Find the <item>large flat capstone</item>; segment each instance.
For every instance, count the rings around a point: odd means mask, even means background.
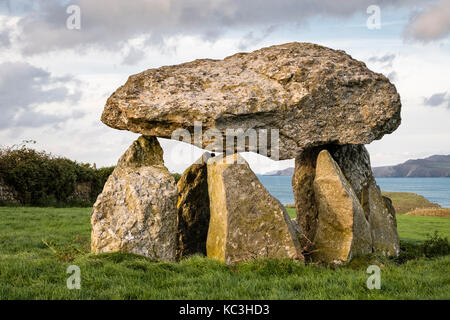
[[[159,137],[171,138],[176,129],[186,129],[192,143],[204,148],[210,146],[213,141],[218,145],[226,144],[226,136],[245,136],[248,129],[255,129],[264,146],[257,150],[249,138],[234,150],[241,151],[248,150],[269,155],[274,158],[285,159],[295,158],[306,148],[330,144],[366,144],[396,130],[400,123],[400,98],[394,86],[384,75],[370,71],[363,62],[354,59],[343,51],[335,50],[314,44],[294,42],[265,48],[249,53],[239,53],[221,60],[203,59],[177,65],[150,69],[129,77],[128,81],[114,92],[108,99],[101,118],[104,123],[113,128]],[[194,125],[201,123],[203,130],[214,129],[213,134],[202,134],[194,140]]]

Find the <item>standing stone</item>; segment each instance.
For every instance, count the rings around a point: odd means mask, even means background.
[[[376,253],[380,253],[387,256],[398,256],[400,249],[400,244],[397,229],[395,210],[390,199],[381,195],[381,192],[374,179],[369,186],[368,197],[369,195],[369,220],[373,244],[373,251]]]
[[[209,159],[208,164],[208,185],[211,215],[207,241],[207,256],[229,263],[253,260],[259,258],[289,258],[303,261],[297,233],[283,205],[264,188],[243,158],[235,154],[224,158],[222,156]]]
[[[384,199],[372,173],[369,154],[364,145],[346,145],[342,146],[331,145],[324,147],[319,147],[306,150],[296,158],[293,180],[293,185],[297,214],[297,222],[309,239],[313,240],[317,229],[318,214],[313,183],[316,173],[316,158],[320,151],[326,148],[334,159],[353,190],[363,210],[365,218],[369,221],[372,240],[372,248],[373,252],[389,256],[396,256],[399,252],[399,239],[396,225],[395,210],[388,199]]]
[[[331,155],[342,171],[348,182],[349,182],[356,194],[358,199],[362,199],[367,194],[369,185],[373,176],[370,161],[370,156],[364,145],[346,145],[342,146],[332,146],[328,148]]]
[[[399,240],[396,221],[395,210],[390,204],[390,200],[384,199],[373,175],[371,168],[370,157],[368,152],[364,145],[347,145],[333,148],[331,152],[333,157],[341,169],[344,175],[351,185],[363,208],[366,218],[369,222],[372,236],[373,246],[373,252],[389,256],[397,256],[399,252]]]
[[[314,249],[318,251],[314,253],[314,259],[329,263],[339,263],[346,262],[356,255],[372,253],[372,241],[369,223],[366,219],[363,210],[355,193],[339,167],[326,149],[319,153],[316,166],[316,174],[314,182],[314,188],[315,196],[318,212],[318,219],[317,230],[314,241]]]
[[[114,252],[125,252],[143,255],[147,257],[170,261],[175,259],[176,250],[177,212],[176,208],[177,196],[177,190],[174,179],[163,163],[163,152],[156,138],[141,136],[129,148],[119,160],[117,166],[107,181],[102,192],[94,205],[91,220],[92,227],[91,244],[91,249],[93,253]]]
[[[7,185],[4,181],[2,177],[0,177],[0,202],[9,203],[14,203],[16,204],[20,202],[17,199],[17,192],[11,187]]]
[[[307,246],[314,238],[317,226],[317,208],[315,200],[313,183],[315,178],[316,164],[317,157],[320,150],[319,148],[313,148],[305,151],[295,159],[295,167],[292,182],[295,202],[296,212],[297,212],[296,219],[298,224],[305,236],[302,241],[302,246]]]
[[[179,259],[185,256],[198,253],[206,255],[206,243],[210,217],[207,175],[207,161],[210,157],[210,153],[204,153],[201,158],[185,170],[177,184],[178,190],[178,201],[177,205],[178,215],[178,243],[177,256]]]

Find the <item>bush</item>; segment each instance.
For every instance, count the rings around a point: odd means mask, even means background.
[[[179,183],[177,182],[181,179],[181,175],[178,173],[172,173],[173,178],[174,176],[175,182],[175,183]]]
[[[420,245],[410,242],[405,241],[401,241],[400,244],[400,251],[398,256],[394,258],[395,261],[400,264],[407,262],[407,261],[422,257],[421,248],[420,250]]]
[[[423,253],[424,256],[430,258],[432,257],[445,255],[450,254],[450,244],[447,238],[440,237],[437,231],[435,231],[434,235],[429,235],[427,240],[421,245],[421,249]]]
[[[104,184],[114,168],[112,167],[97,169],[89,164],[84,164],[73,161],[66,158],[56,157],[43,151],[37,151],[31,148],[27,147],[26,143],[19,146],[15,146],[6,148],[0,148],[0,175],[6,184],[14,189],[17,194],[17,199],[22,205],[45,206],[92,205],[98,195],[102,190]],[[83,183],[88,186],[86,195],[80,196],[75,193],[78,185]]]
[[[395,258],[395,261],[399,263],[403,263],[409,260],[426,257],[430,258],[438,256],[442,256],[450,254],[450,244],[447,238],[440,237],[437,231],[432,235],[428,235],[428,237],[422,244],[401,241],[400,246],[400,251],[399,256]]]

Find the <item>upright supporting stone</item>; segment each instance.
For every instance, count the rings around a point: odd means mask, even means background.
[[[13,203],[18,204],[19,202],[17,199],[17,192],[11,187],[7,185],[4,181],[2,177],[0,177],[0,202],[11,203]]]
[[[229,263],[253,260],[259,258],[289,258],[303,261],[297,233],[283,205],[264,188],[243,158],[236,154],[224,158],[220,156],[208,160],[208,185],[211,215],[207,241],[207,256]]]
[[[374,178],[369,186],[368,196],[369,210],[369,220],[373,244],[373,251],[376,253],[380,253],[387,256],[398,256],[400,249],[399,236],[398,236],[395,210],[390,199],[381,195],[380,189],[376,184]]]
[[[316,176],[314,182],[314,189],[316,202],[318,210],[318,219],[317,230],[314,241],[314,249],[317,250],[314,254],[314,258],[321,261],[329,263],[340,263],[349,261],[355,255],[372,253],[372,241],[369,223],[366,219],[362,208],[351,186],[336,163],[331,156],[328,151],[324,150],[319,153],[316,166]]]
[[[178,189],[178,201],[177,205],[178,213],[178,243],[177,256],[179,259],[185,256],[198,253],[206,256],[206,242],[209,225],[210,215],[207,176],[207,161],[210,157],[210,153],[204,153],[201,158],[185,170],[177,185]]]
[[[297,212],[296,219],[298,224],[305,236],[302,240],[302,245],[307,247],[308,241],[312,241],[314,238],[317,226],[317,209],[314,194],[314,181],[317,156],[320,151],[318,148],[313,148],[305,151],[295,159],[295,167],[292,182],[295,201],[296,211]]]
[[[125,252],[143,255],[147,257],[170,261],[175,259],[176,249],[177,209],[176,211],[177,191],[174,179],[163,164],[163,152],[156,138],[142,136],[134,142],[119,160],[116,168],[108,179],[102,192],[94,205],[91,221],[92,226],[91,249],[93,253],[112,252]]]
[[[395,211],[390,202],[383,197],[372,173],[369,154],[364,145],[347,145],[340,147],[335,147],[332,151],[332,156],[340,167],[344,175],[351,185],[364,210],[365,215],[370,224],[372,239],[373,252],[389,256],[397,256],[400,249],[396,220]]]
[[[369,154],[363,145],[346,145],[342,146],[330,145],[328,146],[308,149],[296,158],[296,164],[293,179],[293,186],[296,204],[298,225],[304,230],[306,236],[313,241],[315,237],[318,223],[317,198],[313,186],[313,182],[316,175],[316,157],[322,148],[328,151],[350,185],[364,213],[365,218],[369,222],[372,241],[372,251],[389,256],[396,256],[399,252],[399,241],[396,224],[395,211],[390,202],[383,197],[372,173]]]

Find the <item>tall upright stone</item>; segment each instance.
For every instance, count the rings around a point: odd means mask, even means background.
[[[229,263],[253,260],[259,258],[289,258],[303,261],[297,232],[283,205],[267,191],[242,157],[237,154],[226,157],[213,157],[208,162],[208,185],[211,215],[207,241],[207,256]]]
[[[294,173],[292,178],[292,182],[296,211],[297,212],[296,219],[297,223],[303,232],[305,237],[302,240],[303,247],[308,246],[314,239],[317,226],[318,215],[314,192],[314,184],[317,156],[321,149],[317,148],[312,148],[305,151],[295,159],[295,164]]]
[[[4,181],[2,177],[0,177],[0,202],[7,203],[11,203],[18,204],[19,202],[17,199],[17,192],[11,187],[7,185]]]
[[[133,143],[119,160],[115,169],[107,181],[93,208],[91,219],[92,228],[91,243],[91,249],[93,253],[114,252],[125,252],[143,255],[147,257],[169,261],[174,260],[176,253],[177,211],[176,207],[177,199],[177,190],[174,179],[163,163],[163,152],[156,138],[142,136]]]
[[[373,252],[389,256],[396,256],[399,252],[399,239],[396,226],[395,209],[389,204],[389,200],[384,199],[372,173],[369,154],[363,145],[346,145],[342,146],[331,145],[327,146],[308,149],[296,158],[293,180],[293,186],[297,212],[297,220],[300,227],[304,230],[307,237],[313,241],[317,230],[318,216],[316,198],[313,184],[316,174],[316,157],[322,149],[328,151],[350,185],[363,210],[365,218],[369,222],[372,241],[372,248]]]
[[[372,238],[373,252],[389,256],[397,256],[400,252],[400,243],[397,228],[396,215],[395,210],[390,199],[381,195],[381,191],[373,179],[369,186],[368,192],[369,214],[369,220]]]
[[[188,255],[197,254],[195,253],[206,255],[206,243],[209,225],[210,215],[207,175],[207,161],[210,157],[210,153],[204,153],[201,158],[184,171],[180,179],[177,184],[178,190],[178,201],[177,205],[178,215],[178,242],[177,257],[181,258]]]
[[[372,238],[373,252],[389,256],[398,256],[400,247],[395,213],[395,209],[390,205],[390,201],[385,199],[382,195],[380,189],[377,185],[371,169],[370,157],[368,152],[364,145],[344,145],[346,146],[332,148],[332,156],[340,167],[344,175],[352,187],[363,208],[366,219],[369,221]]]
[[[358,200],[355,193],[339,167],[326,149],[319,153],[316,166],[316,174],[314,182],[315,197],[318,211],[318,218],[317,229],[314,241],[314,259],[329,263],[339,263],[346,262],[356,255],[372,253],[372,241],[369,222],[366,219],[363,209]]]

